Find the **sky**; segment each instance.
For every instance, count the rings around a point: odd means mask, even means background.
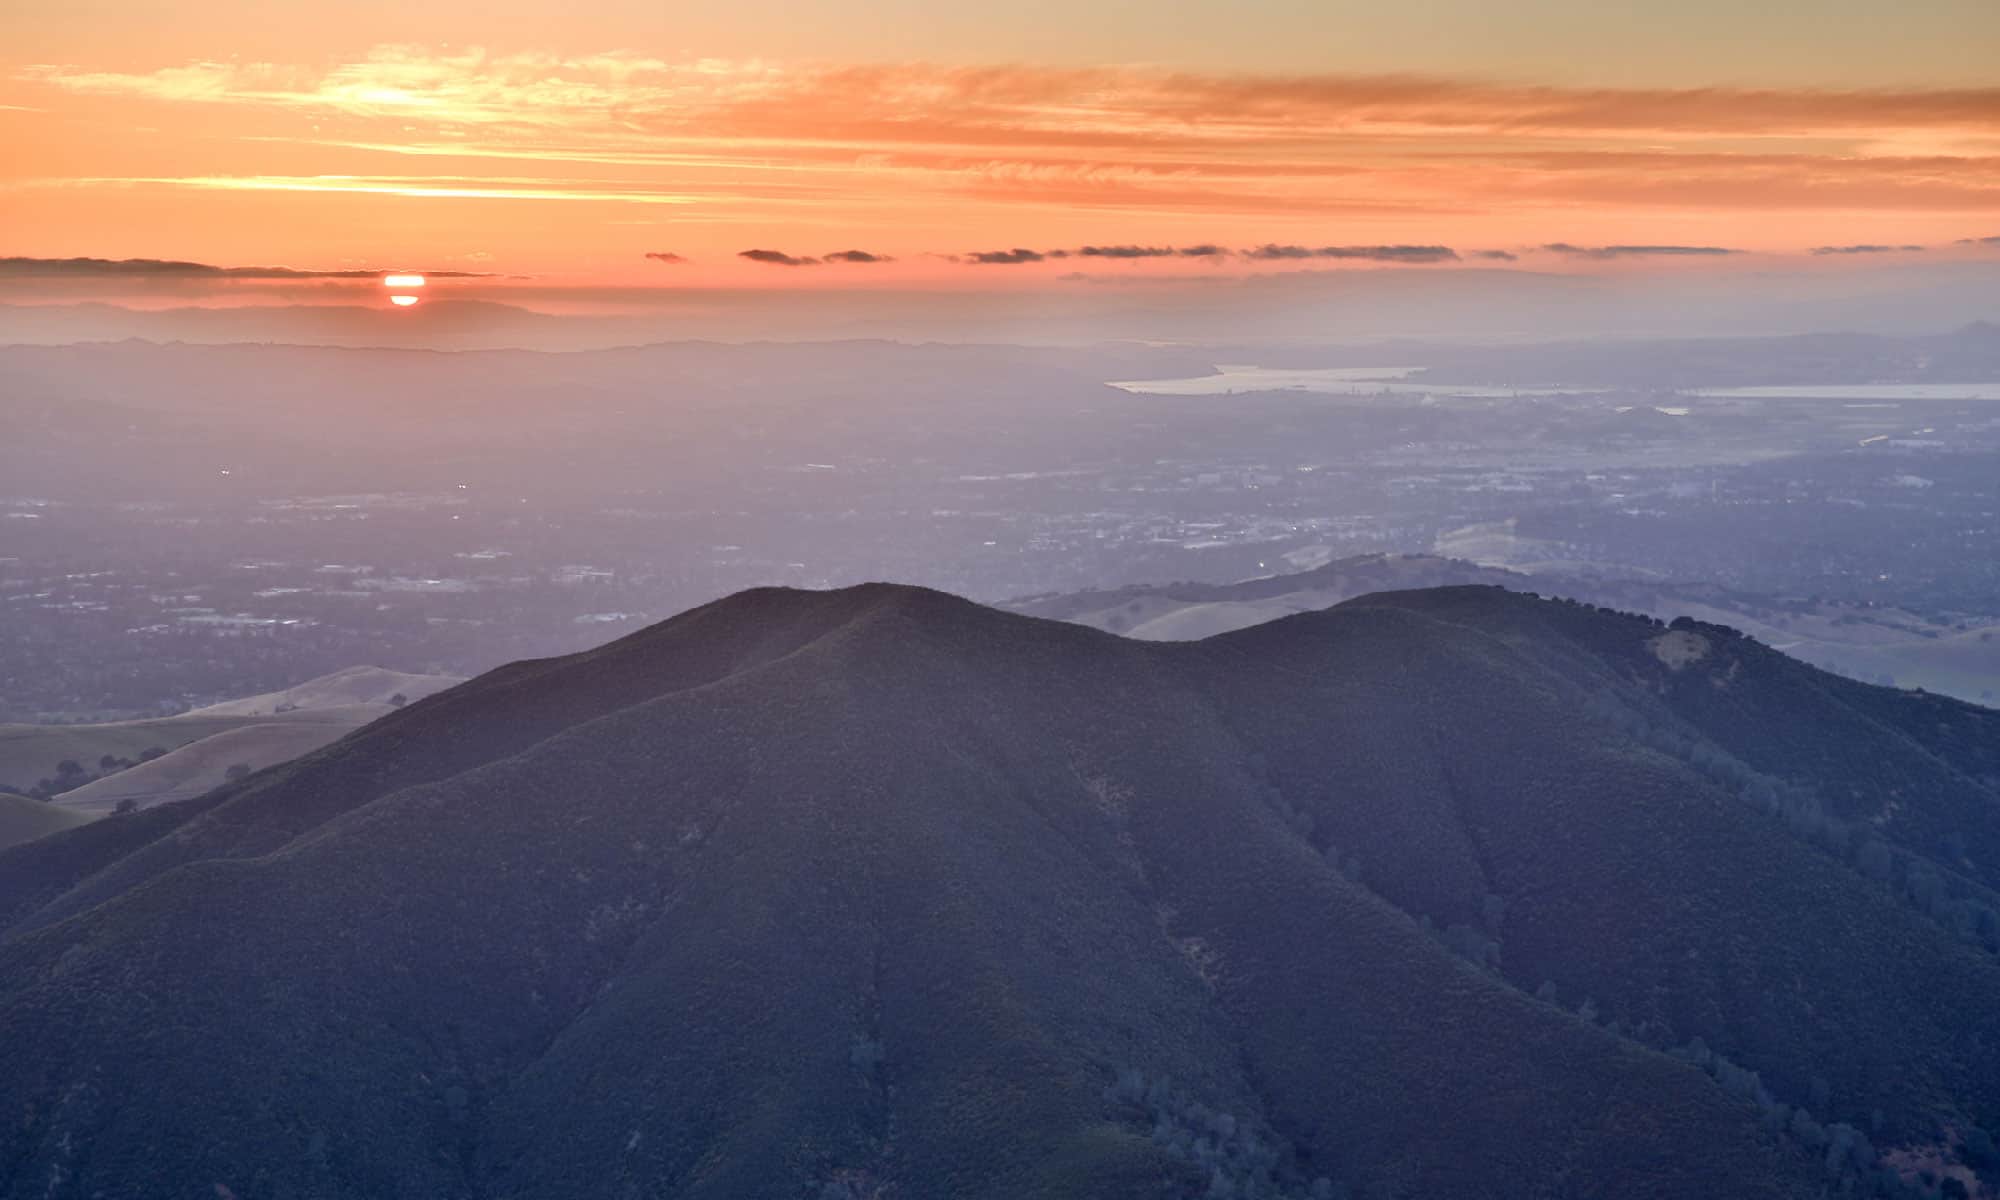
[[[163,0],[76,0],[7,7],[0,24],[0,302],[136,304],[383,303],[378,271],[430,272],[432,297],[505,298],[555,311],[628,311],[693,290],[1042,292],[1152,283],[1174,288],[1308,272],[1506,272],[1666,281],[1787,278],[1860,294],[1913,270],[1984,271],[2000,257],[2000,10],[1991,0],[1628,3],[1612,0],[1174,3],[1074,0],[948,5],[929,0],[529,3],[519,0],[168,3]]]

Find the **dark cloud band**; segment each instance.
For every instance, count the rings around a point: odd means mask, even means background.
[[[829,264],[867,264],[893,262],[893,258],[857,249],[842,250],[819,256],[800,256],[781,251],[765,249],[751,249],[738,252],[738,257],[750,261],[788,267],[815,266]]]
[[[1887,253],[1903,253],[1924,251],[1925,247],[1920,245],[1855,244],[1840,246],[1823,246],[1811,248],[1810,253],[1815,256],[1848,255],[1861,255]]]
[[[1435,245],[1324,246],[1314,247],[1294,245],[1266,244],[1244,252],[1245,257],[1258,261],[1276,261],[1322,259],[1412,263],[1429,263],[1457,261],[1460,256],[1450,247]]]
[[[1546,252],[1591,259],[1613,259],[1633,257],[1664,257],[1687,256],[1702,257],[1735,255],[1745,252],[1737,249],[1711,246],[1658,245],[1614,245],[1589,247],[1559,242],[1542,245],[1540,249]]]

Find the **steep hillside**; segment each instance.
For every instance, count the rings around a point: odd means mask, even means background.
[[[517,664],[419,702],[319,751],[191,800],[105,820],[0,855],[0,1043],[0,1106],[0,1196],[142,1195],[162,1177],[237,1196],[1646,1196],[1922,1194],[1884,1155],[1927,1154],[1971,1175],[2000,1116],[2000,958],[1782,812],[1762,806],[1757,784],[1858,788],[1839,811],[1860,813],[1909,779],[1879,840],[1914,861],[1934,824],[1963,825],[1957,879],[1973,887],[1993,866],[1995,713],[1836,681],[1756,647],[1711,647],[1696,661],[1655,622],[1473,588],[1387,595],[1190,644],[1140,643],[907,588],[876,585],[832,593],[746,592],[575,658]],[[1765,747],[1782,725],[1825,723],[1851,750],[1808,753],[1809,731]]]

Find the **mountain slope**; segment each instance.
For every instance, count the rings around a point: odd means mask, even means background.
[[[247,1195],[1143,1196],[1208,1194],[1806,1196],[1879,1170],[1828,1124],[1860,1111],[1883,1143],[1928,1148],[2000,1119],[2000,966],[1895,895],[1680,760],[1583,708],[1654,624],[1472,588],[1377,599],[1193,644],[1145,644],[879,584],[834,593],[747,592],[581,656],[514,665],[418,703],[307,757],[189,801],[116,818],[0,855],[0,1038],[0,1101],[25,1118],[0,1127],[0,1195],[138,1194],[167,1174]],[[1662,1053],[1696,1037],[1818,1111],[1800,1124],[1698,1052]],[[1613,1027],[1528,995],[1545,978],[1565,1007],[1594,996]],[[1453,953],[1473,921],[1498,952]],[[1537,635],[1507,606],[1518,598],[1555,627]],[[1992,715],[1968,708],[1966,736],[1993,734]],[[1870,729],[1907,717],[1891,692]],[[1963,766],[1955,741],[1920,751]]]
[[[16,794],[0,792],[0,849],[28,842],[55,832],[75,827],[88,821],[88,816]]]

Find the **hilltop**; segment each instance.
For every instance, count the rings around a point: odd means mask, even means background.
[[[1943,1173],[1981,1190],[2000,1116],[2000,713],[1827,676],[1732,631],[1467,586],[1380,594],[1193,643],[1145,643],[912,588],[872,585],[833,592],[747,591],[578,656],[517,663],[414,703],[325,748],[189,800],[111,818],[0,854],[0,1102],[0,1196],[137,1195],[169,1176],[235,1195],[862,1196],[1796,1196],[1934,1193]]]

